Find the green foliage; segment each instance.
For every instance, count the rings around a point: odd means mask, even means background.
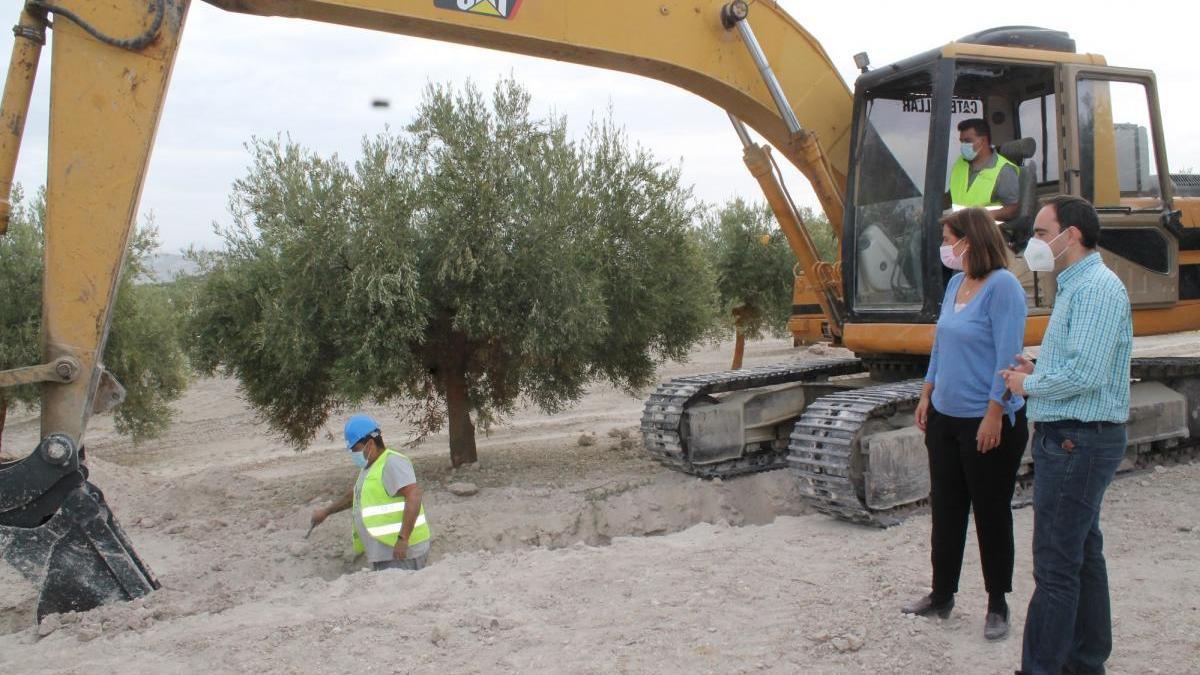
[[[716,276],[720,320],[728,325],[738,322],[746,337],[759,338],[765,333],[784,335],[792,307],[794,271],[797,261],[769,206],[764,202],[752,203],[737,198],[710,210],[704,215],[701,238],[707,259]],[[826,218],[804,206],[800,214],[822,258],[826,260],[836,260],[836,240]]]
[[[184,348],[183,315],[172,301],[172,284],[134,284],[135,279],[146,273],[150,257],[158,246],[157,230],[151,219],[133,233],[113,312],[112,327],[105,351],[105,367],[127,388],[126,400],[114,410],[115,429],[137,442],[157,436],[165,430],[172,416],[171,402],[180,397],[187,386],[189,371]]]
[[[446,420],[448,387],[466,386],[471,414],[485,426],[524,399],[552,412],[581,397],[588,382],[600,378],[631,388],[649,384],[660,361],[684,355],[710,321],[711,284],[690,229],[695,207],[676,170],[661,166],[608,123],[594,124],[583,141],[572,143],[562,118],[536,119],[530,111],[530,96],[513,81],[498,84],[489,101],[474,87],[429,86],[412,123],[399,132],[388,130],[363,142],[362,156],[352,169],[335,157],[323,158],[287,140],[254,140],[248,146],[254,160],[247,176],[236,182],[231,200],[233,224],[222,231],[227,249],[205,262],[207,278],[196,298],[194,363],[204,371],[222,368],[238,377],[250,402],[289,442],[305,445],[333,412],[369,401],[402,407],[423,432],[440,429]]]
[[[703,228],[707,256],[715,273],[721,318],[732,323],[736,313],[741,330],[747,337],[758,338],[766,331],[778,334],[785,330],[792,303],[793,268],[795,261],[784,235],[775,225],[771,210],[765,203],[751,204],[737,198],[711,210],[704,217]]]
[[[609,123],[593,127],[581,150],[585,182],[576,205],[581,218],[594,218],[595,229],[589,249],[592,264],[601,275],[607,331],[590,358],[593,372],[616,384],[626,383],[635,388],[651,383],[657,364],[665,358],[683,360],[711,320],[711,309],[715,292],[714,279],[692,225],[701,213],[692,201],[690,188],[682,187],[678,170],[661,166],[642,148],[631,152],[624,134]]]
[[[127,399],[114,411],[116,430],[138,442],[157,436],[168,426],[172,412],[169,404],[180,396],[187,383],[188,370],[182,346],[181,321],[161,288],[133,283],[148,271],[149,258],[158,246],[157,230],[150,218],[132,234],[121,279],[104,356],[104,365],[127,390]],[[40,345],[45,199],[43,190],[28,204],[18,190],[14,192],[14,208],[8,234],[0,240],[0,370],[37,364],[41,362]],[[3,405],[34,404],[40,396],[36,385],[5,389]]]
[[[44,263],[42,252],[42,225],[44,218],[44,196],[41,192],[31,201],[27,201],[20,186],[15,184],[11,198],[12,208],[8,233],[0,238],[0,371],[41,363],[39,339],[42,291],[41,284]],[[39,390],[33,385],[12,388],[0,389],[0,414],[18,403],[29,404],[38,400]]]
[[[203,281],[200,276],[192,274],[184,274],[167,281],[162,281],[142,279],[136,286],[139,291],[168,313],[173,323],[171,334],[177,345],[180,354],[186,356],[190,343],[185,319],[192,314],[195,300]]]
[[[838,241],[833,228],[825,215],[809,207],[799,207],[801,218],[812,239],[821,259],[831,263],[836,261],[838,256]]]

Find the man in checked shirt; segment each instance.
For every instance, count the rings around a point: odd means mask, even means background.
[[[1024,254],[1031,270],[1056,273],[1058,292],[1036,367],[1021,355],[1004,375],[1009,390],[1028,399],[1028,418],[1036,423],[1032,449],[1035,473],[1033,554],[1035,587],[1026,615],[1022,659],[1022,674],[1102,673],[1112,647],[1110,601],[1099,516],[1103,496],[1125,454],[1132,333],[1131,311],[1127,291],[1116,275],[1104,265],[1096,248],[1101,227],[1093,205],[1078,197],[1058,196],[1041,209],[1034,222],[1034,236]]]

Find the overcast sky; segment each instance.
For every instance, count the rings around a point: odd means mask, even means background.
[[[573,130],[580,133],[592,114],[610,108],[618,123],[659,158],[678,165],[700,199],[715,203],[736,195],[758,199],[761,193],[741,162],[741,148],[723,111],[688,92],[648,79],[586,67],[419,39],[297,20],[226,13],[198,0],[192,4],[139,210],[154,211],[165,251],[176,251],[188,245],[218,246],[212,222],[228,223],[226,206],[231,182],[245,172],[249,160],[243,144],[252,137],[285,133],[308,147],[353,161],[363,135],[408,123],[426,81],[463,83],[469,77],[487,91],[500,78],[512,74],[532,92],[536,109],[568,115]],[[844,2],[781,0],[781,4],[819,40],[850,86],[856,74],[851,55],[866,50],[877,67],[991,26],[1029,24],[1069,30],[1081,51],[1105,54],[1109,64],[1152,69],[1157,74],[1171,168],[1200,167],[1200,69],[1195,68],[1195,4],[1182,2],[1131,2],[1016,0],[980,4],[935,2],[925,0]],[[45,183],[50,49],[43,54],[16,178],[29,189]],[[802,202],[815,205],[810,188],[794,170],[788,185]],[[0,51],[10,54],[12,35],[4,30]],[[374,98],[390,99],[389,110],[371,108]],[[15,1],[4,16],[16,19]],[[530,2],[594,1],[590,0],[524,0]]]

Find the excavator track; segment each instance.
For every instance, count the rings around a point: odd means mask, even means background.
[[[869,468],[867,454],[860,451],[864,430],[874,420],[882,421],[915,410],[922,384],[919,379],[904,382],[853,389],[824,396],[811,404],[796,423],[791,438],[787,463],[798,477],[802,498],[817,511],[845,520],[881,527],[893,526],[924,505],[925,499],[884,510],[871,509],[864,502],[862,477]],[[1134,380],[1160,382],[1178,390],[1182,385],[1200,389],[1200,357],[1135,358],[1131,365],[1131,375]],[[1189,438],[1153,442],[1137,448],[1130,470],[1146,468],[1158,463],[1194,460],[1200,453],[1200,438],[1194,435]],[[1032,472],[1024,472],[1017,478],[1023,503],[1027,503],[1033,480]]]
[[[797,477],[802,498],[817,511],[845,520],[882,527],[895,525],[920,506],[920,502],[883,510],[870,509],[865,505],[861,490],[863,474],[868,470],[866,454],[859,451],[864,430],[874,421],[880,421],[914,410],[919,399],[922,386],[922,380],[903,381],[849,390],[824,396],[809,405],[795,425],[791,437],[787,462]]]
[[[787,450],[781,442],[773,445],[759,443],[744,447],[741,457],[716,463],[696,464],[689,459],[683,426],[686,408],[695,402],[713,395],[795,382],[816,381],[839,375],[855,374],[864,371],[858,358],[839,358],[770,365],[738,370],[680,377],[661,384],[646,402],[641,422],[644,446],[654,459],[676,470],[705,478],[725,478],[754,472],[785,468],[787,460]]]
[[[851,358],[793,363],[677,378],[661,385],[646,402],[641,425],[645,447],[655,459],[675,469],[705,478],[724,478],[750,473],[789,467],[797,477],[802,499],[817,511],[852,522],[879,527],[893,526],[926,505],[926,498],[884,509],[873,509],[866,504],[864,478],[869,470],[869,454],[863,451],[862,440],[871,433],[909,426],[920,394],[921,380],[914,380],[852,388],[821,396],[807,407],[795,422],[785,451],[778,444],[758,443],[743,448],[740,458],[698,465],[689,459],[684,421],[687,408],[714,395],[794,382],[817,382],[833,376],[860,373],[864,367],[860,360]],[[1177,391],[1194,390],[1189,398],[1200,398],[1200,357],[1134,358],[1130,375],[1137,381],[1160,382]],[[1188,438],[1175,438],[1138,445],[1126,470],[1145,468],[1158,464],[1194,460],[1200,453],[1200,437],[1194,434]],[[1018,499],[1027,504],[1033,476],[1025,470],[1018,478]]]
[[[1145,382],[1159,382],[1189,397],[1193,409],[1200,408],[1200,357],[1145,357],[1132,359],[1131,375],[1134,380]],[[1148,468],[1156,464],[1200,460],[1200,436],[1197,432],[1198,425],[1193,420],[1190,438],[1158,441],[1139,447],[1135,457],[1133,469]]]
[[[1200,378],[1200,357],[1150,357],[1148,358],[1133,358],[1131,365],[1131,374],[1133,378],[1138,380],[1169,381],[1177,379],[1185,379]]]

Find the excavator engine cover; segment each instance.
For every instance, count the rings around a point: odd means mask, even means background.
[[[160,587],[157,579],[136,553],[98,488],[86,480],[86,469],[73,451],[64,461],[55,462],[56,455],[45,451],[52,439],[47,439],[32,454],[21,460],[0,465],[0,555],[40,590],[36,611],[37,622],[49,614],[88,610],[106,603],[136,599]]]

